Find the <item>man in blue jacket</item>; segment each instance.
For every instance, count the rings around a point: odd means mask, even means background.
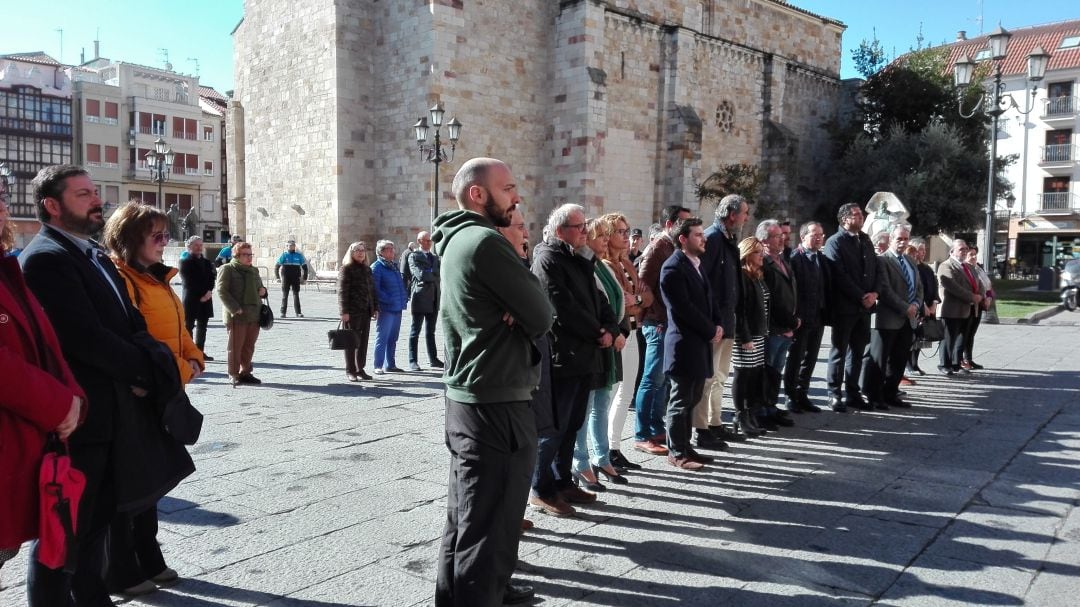
[[[285,318],[287,313],[289,290],[293,292],[294,307],[297,317],[303,318],[299,296],[300,285],[307,280],[309,271],[307,263],[303,254],[297,250],[296,241],[290,239],[287,243],[287,248],[279,257],[275,265],[275,277],[281,281],[282,287],[282,299],[280,311],[281,318]]]

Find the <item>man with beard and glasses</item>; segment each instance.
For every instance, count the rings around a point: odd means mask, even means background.
[[[551,328],[554,312],[537,278],[523,266],[518,252],[495,228],[511,226],[511,211],[521,202],[513,175],[503,162],[490,158],[475,158],[462,165],[451,186],[460,209],[444,213],[434,221],[434,248],[443,261],[440,317],[444,333],[446,401],[445,441],[451,456],[447,503],[447,520],[439,557],[435,599],[437,607],[485,607],[526,600],[534,594],[531,587],[509,583],[517,558],[517,550],[537,445],[536,422],[529,404],[540,379],[540,354],[533,343]]]
[[[145,334],[147,324],[129,299],[125,283],[101,247],[90,237],[104,226],[102,202],[88,173],[79,166],[63,165],[44,168],[33,181],[38,217],[43,225],[20,258],[27,283],[53,323],[65,357],[77,381],[89,397],[86,422],[70,436],[69,446],[73,467],[83,472],[87,479],[77,515],[77,567],[71,574],[39,564],[35,544],[28,577],[29,605],[113,605],[101,576],[106,528],[120,504],[129,502],[132,491],[145,488],[146,479],[113,472],[124,459],[142,457],[124,447],[142,439],[133,437],[135,426],[144,422],[155,428],[155,421],[138,418],[141,414],[152,415],[152,405],[138,400],[153,390],[152,370],[146,351],[135,343],[137,333]],[[156,461],[145,462],[149,474]]]

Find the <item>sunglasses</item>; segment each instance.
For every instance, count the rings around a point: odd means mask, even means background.
[[[168,231],[163,231],[150,234],[150,237],[152,237],[155,244],[163,244],[167,245],[172,239]]]

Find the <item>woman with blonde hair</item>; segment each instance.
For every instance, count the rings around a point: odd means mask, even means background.
[[[735,346],[732,356],[734,372],[732,378],[732,398],[736,412],[735,428],[737,432],[747,437],[754,437],[763,433],[755,418],[756,409],[765,405],[764,378],[765,341],[768,334],[770,293],[765,283],[762,268],[764,260],[764,247],[761,241],[750,236],[739,243],[741,265],[739,298],[736,303],[736,317]]]
[[[182,303],[169,284],[179,271],[162,263],[164,250],[170,241],[168,215],[156,208],[133,200],[122,206],[110,216],[103,229],[103,244],[110,251],[113,262],[125,282],[130,299],[145,319],[148,332],[171,351],[179,373],[181,387],[202,373],[205,365],[202,353],[187,332]],[[126,596],[135,596],[157,590],[157,584],[173,583],[178,577],[177,572],[167,566],[156,539],[158,524],[156,504],[141,512],[118,514],[110,526],[108,546],[109,580],[111,585]]]
[[[361,241],[351,244],[343,257],[338,277],[338,295],[340,320],[349,328],[356,332],[359,344],[358,348],[345,349],[346,374],[349,381],[372,380],[365,370],[371,319],[377,316],[378,308],[375,296],[372,270],[367,263],[366,244]]]
[[[641,465],[628,461],[619,448],[623,435],[626,417],[634,398],[634,379],[637,375],[639,363],[639,346],[636,337],[645,309],[652,305],[654,296],[648,285],[641,281],[630,257],[629,225],[625,216],[618,213],[610,213],[601,217],[600,221],[608,225],[611,234],[603,261],[615,277],[623,291],[624,314],[622,320],[629,332],[626,339],[626,345],[620,354],[622,366],[622,378],[614,387],[614,392],[608,415],[608,435],[610,468],[600,467],[600,473],[609,477],[618,471],[640,469]]]

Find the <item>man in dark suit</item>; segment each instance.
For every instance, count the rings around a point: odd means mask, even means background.
[[[664,340],[664,370],[671,384],[671,392],[666,415],[668,463],[682,470],[699,470],[713,459],[696,452],[691,446],[693,410],[702,398],[706,378],[712,376],[712,346],[719,343],[723,337],[723,331],[716,317],[711,298],[709,282],[700,272],[701,259],[706,247],[701,219],[692,217],[681,221],[673,228],[673,239],[679,248],[662,264],[659,287],[667,309],[667,329]]]
[[[73,466],[85,474],[87,482],[79,507],[77,528],[78,560],[74,574],[48,569],[36,561],[36,544],[27,583],[32,605],[67,605],[69,594],[77,607],[113,605],[101,576],[105,533],[116,507],[118,480],[112,473],[114,457],[114,444],[120,440],[116,421],[126,405],[120,399],[145,396],[152,387],[151,370],[145,353],[131,341],[133,334],[146,330],[145,321],[131,303],[123,280],[100,246],[89,237],[104,225],[101,200],[90,176],[79,166],[65,165],[44,168],[34,179],[34,195],[42,228],[19,257],[28,285],[39,300],[53,324],[73,374],[88,396],[88,419],[69,439]]]
[[[757,413],[761,427],[774,431],[779,426],[792,426],[794,422],[776,407],[781,385],[782,376],[795,331],[800,327],[801,322],[798,316],[796,280],[785,255],[785,238],[781,225],[777,220],[767,219],[758,224],[755,235],[765,248],[763,267],[764,280],[770,292],[769,309],[769,334],[765,346],[765,404]]]
[[[832,346],[828,362],[827,383],[830,396],[828,404],[834,411],[843,412],[850,406],[865,410],[871,409],[860,394],[859,384],[863,354],[870,337],[870,314],[877,301],[878,263],[874,249],[869,239],[861,230],[865,217],[857,203],[849,203],[841,206],[838,212],[838,221],[841,229],[826,241],[824,253],[828,261],[832,289],[830,303],[831,336]],[[842,390],[846,392],[846,399],[842,397]]]
[[[438,312],[440,293],[440,260],[432,251],[432,241],[429,232],[423,231],[417,234],[417,240],[420,250],[414,252],[406,258],[410,269],[411,283],[410,287],[412,323],[409,338],[409,370],[419,372],[418,355],[418,343],[422,323],[426,328],[425,338],[429,361],[429,365],[434,368],[444,368],[444,363],[438,357],[435,335],[435,326]]]
[[[204,352],[204,360],[211,361],[215,359],[206,355],[204,351],[208,321],[213,315],[213,303],[212,299],[216,278],[216,267],[203,255],[204,247],[203,240],[197,236],[192,236],[186,241],[187,256],[180,261],[179,272],[182,283],[182,299],[187,330],[192,336],[197,347]]]
[[[915,261],[904,253],[910,238],[910,231],[904,226],[895,226],[890,235],[890,249],[880,256],[882,273],[879,279],[879,301],[872,318],[872,335],[864,366],[862,392],[876,409],[886,409],[891,406],[902,407],[910,406],[898,397],[899,386],[909,355],[914,336],[914,329],[923,297],[922,287]]]
[[[791,254],[790,267],[797,283],[797,314],[801,322],[799,328],[795,330],[784,370],[784,390],[787,397],[786,408],[793,413],[810,412],[820,412],[820,408],[808,399],[809,385],[818,357],[825,324],[826,312],[826,295],[829,291],[828,280],[828,266],[820,251],[824,243],[824,232],[820,223],[812,221],[802,225],[799,232],[801,243]]]
[[[715,210],[715,222],[704,231],[706,242],[705,252],[701,258],[701,272],[709,283],[715,315],[722,329],[722,340],[712,346],[713,363],[712,376],[706,379],[702,399],[694,409],[693,425],[696,430],[696,443],[698,447],[724,449],[728,440],[738,440],[738,435],[726,432],[722,424],[722,401],[724,386],[730,372],[735,332],[735,307],[737,302],[740,266],[738,245],[738,236],[749,214],[748,204],[742,195],[730,194],[721,199]]]

